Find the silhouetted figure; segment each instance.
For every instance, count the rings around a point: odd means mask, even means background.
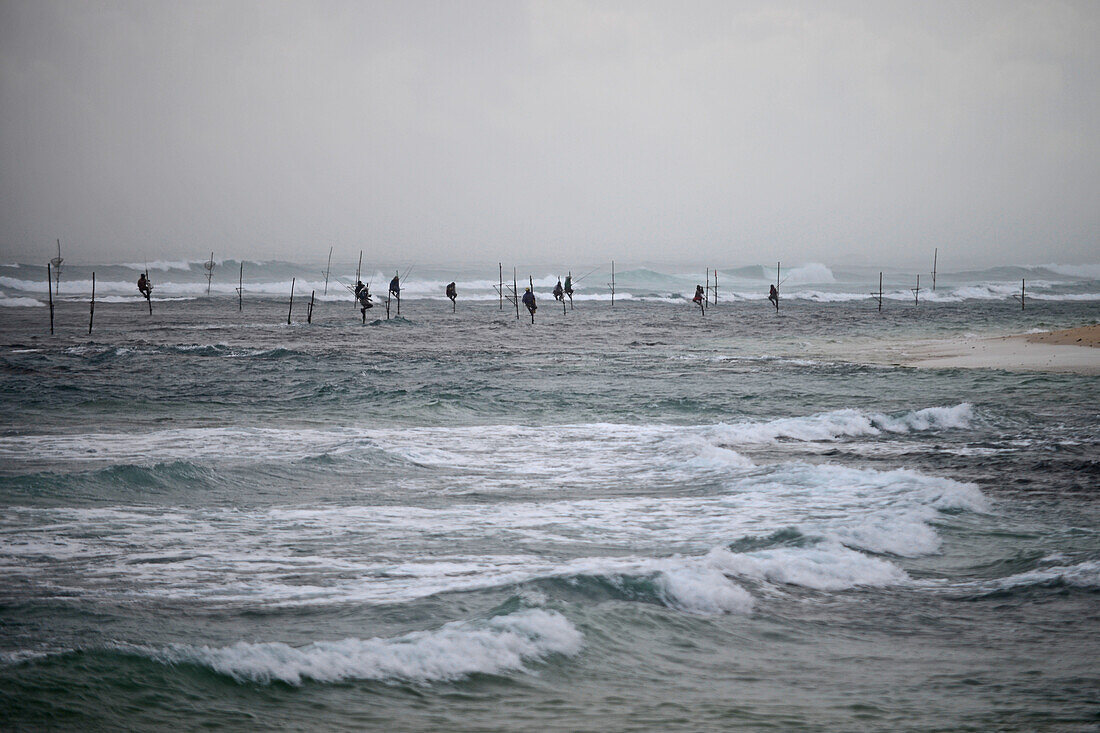
[[[355,289],[355,296],[360,305],[364,324],[366,310],[374,307],[371,298],[369,287],[360,281],[357,281]]]
[[[446,286],[446,296],[452,301],[453,311],[455,310],[455,304],[457,296],[456,283],[453,281]]]
[[[400,314],[400,288],[399,275],[395,271],[395,277],[390,282],[388,291],[388,295],[393,297],[397,302],[397,313]],[[389,300],[387,300],[386,309],[387,307],[387,319],[389,316]]]
[[[152,285],[145,272],[138,277],[137,286],[140,293],[147,299],[149,299],[151,295]]]
[[[770,290],[768,298],[774,305],[777,313],[779,309],[778,301],[779,297],[777,289],[775,285],[770,285]]]
[[[526,288],[525,293],[522,298],[522,301],[524,305],[529,311],[531,315],[531,320],[534,324],[534,317],[537,307],[534,294],[530,288]]]

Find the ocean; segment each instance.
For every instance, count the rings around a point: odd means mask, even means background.
[[[401,307],[386,316],[383,293],[394,266],[369,270],[376,304],[364,321],[347,290],[355,264],[335,266],[326,296],[318,265],[246,262],[238,301],[239,261],[217,261],[209,291],[201,261],[63,266],[51,337],[44,266],[0,265],[0,726],[7,729],[550,730],[1096,730],[1100,721],[1100,388],[1096,376],[989,369],[914,369],[892,357],[914,342],[970,334],[997,335],[1076,326],[1100,319],[1100,268],[1051,266],[945,273],[915,301],[910,274],[887,272],[881,313],[875,272],[814,264],[782,269],[779,313],[765,299],[775,271],[763,265],[720,270],[718,302],[704,314],[687,299],[705,273],[617,264],[614,305],[607,287],[611,267],[579,268],[573,309],[554,302],[548,291],[565,271],[519,272],[540,299],[535,322],[498,298],[498,265],[408,270]],[[151,315],[133,283],[147,266],[154,285]],[[95,270],[97,302],[90,336],[88,295]],[[442,289],[453,279],[459,291],[454,312]],[[1026,310],[1013,298],[1026,280]]]

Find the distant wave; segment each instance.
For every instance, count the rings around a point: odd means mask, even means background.
[[[1034,268],[1000,267],[965,273],[943,273],[939,290],[923,288],[919,299],[937,304],[973,300],[1011,300],[1021,289],[1015,275],[1027,278],[1028,294],[1040,301],[1085,301],[1100,300],[1094,292],[1078,292],[1098,265],[1054,266]],[[334,270],[327,286],[317,267],[281,262],[247,263],[244,285],[245,297],[287,298],[293,284],[296,295],[306,299],[314,292],[318,301],[348,301],[354,274],[344,269]],[[795,302],[837,303],[868,301],[877,282],[846,272],[841,278],[823,263],[806,263],[781,271],[780,298]],[[207,284],[202,261],[155,261],[149,264],[156,298],[207,296],[235,298],[239,283],[235,261],[218,259],[213,281]],[[615,300],[661,302],[680,307],[687,306],[696,284],[704,284],[706,272],[664,273],[644,267],[618,272]],[[414,275],[402,279],[403,298],[445,301],[444,288],[448,281],[455,280],[460,301],[483,302],[499,300],[499,281],[489,272],[467,267],[459,269],[455,278]],[[717,272],[720,276],[719,303],[764,300],[776,273],[760,265]],[[140,272],[146,265],[134,262],[103,267],[111,268],[96,281],[97,293],[104,298],[136,295],[136,273],[131,280],[125,271]],[[10,268],[0,279],[0,287],[12,291],[9,295],[46,295],[45,268],[29,268],[26,273]],[[87,298],[91,291],[91,265],[68,266],[61,280],[60,299]],[[586,273],[574,282],[574,301],[611,301],[606,282],[611,273]],[[563,273],[543,272],[517,280],[520,292],[532,282],[540,303],[551,303],[551,291]],[[382,301],[392,273],[376,269],[361,278],[371,286],[377,301]],[[911,301],[914,297],[910,286],[898,286],[896,274],[884,298],[894,301]],[[505,278],[505,293],[510,292],[512,280]]]
[[[0,292],[0,307],[36,307],[45,306],[46,304],[34,298],[26,297],[9,297]]]
[[[1062,275],[1076,278],[1096,280],[1100,280],[1100,264],[1084,264],[1072,265],[1046,264],[1035,267]]]
[[[152,271],[157,270],[162,271],[175,270],[190,271],[193,265],[203,265],[207,261],[190,261],[184,260],[174,261],[156,260],[146,263],[141,262],[133,263],[120,263],[118,266],[129,268],[140,272],[147,270]],[[221,264],[221,260],[215,260],[216,264]]]
[[[794,267],[789,269],[785,275],[781,277],[781,282],[785,279],[790,285],[799,284],[811,283],[818,284],[826,284],[836,282],[833,272],[826,266],[820,263],[810,263],[803,265]]]

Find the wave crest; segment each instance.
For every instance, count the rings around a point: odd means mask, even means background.
[[[543,659],[554,654],[573,656],[582,648],[583,636],[561,613],[540,609],[528,609],[478,622],[451,622],[435,630],[414,632],[392,639],[379,638],[316,642],[297,648],[281,642],[250,643],[241,642],[225,647],[178,645],[152,652],[151,657],[170,664],[189,663],[208,667],[237,681],[267,684],[276,680],[297,686],[307,679],[319,682],[334,682],[350,679],[425,683],[456,680],[476,674],[494,674],[525,669],[525,663]]]

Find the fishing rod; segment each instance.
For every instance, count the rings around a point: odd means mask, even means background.
[[[574,277],[573,280],[574,283],[580,283],[586,277],[591,274],[600,269],[604,265],[596,265],[593,269],[587,272],[579,277]]]

